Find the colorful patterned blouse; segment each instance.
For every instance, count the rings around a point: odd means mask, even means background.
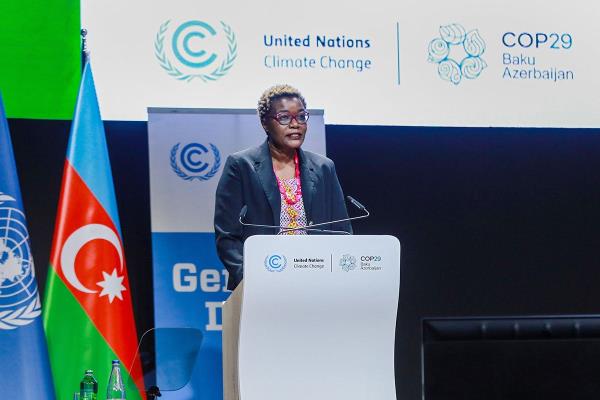
[[[307,225],[307,221],[302,197],[300,194],[298,201],[293,204],[288,204],[285,199],[283,193],[281,196],[281,204],[280,221],[279,225],[291,228],[303,227]],[[283,179],[278,179],[279,183],[287,193],[297,193],[297,178]],[[305,230],[285,231],[281,228],[280,233],[283,234],[307,234]]]

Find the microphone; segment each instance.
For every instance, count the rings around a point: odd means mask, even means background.
[[[247,209],[248,209],[247,205],[244,205],[241,210],[240,212],[239,219],[241,224],[242,222],[242,221],[245,217],[247,213]]]
[[[346,196],[347,200],[360,210],[362,211],[366,211],[368,213],[365,206],[363,205],[351,196],[347,195],[349,196]]]
[[[247,204],[243,206],[240,212],[239,219],[239,223],[244,226],[259,227],[273,229],[281,229],[277,234],[282,234],[287,232],[301,230],[325,233],[344,234],[350,235],[349,232],[341,230],[315,229],[315,227],[337,223],[360,219],[366,218],[371,215],[367,208],[351,196],[347,196],[346,199],[361,211],[365,213],[363,215],[336,220],[315,224],[313,224],[311,220],[308,225],[303,227],[291,228],[278,225],[269,225],[248,223],[244,221],[248,209]]]

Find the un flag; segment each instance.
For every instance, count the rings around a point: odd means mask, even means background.
[[[46,345],[41,316],[41,308],[29,238],[21,197],[16,168],[7,122],[1,96],[0,99],[0,391],[4,399],[54,399],[54,391],[52,383]]]

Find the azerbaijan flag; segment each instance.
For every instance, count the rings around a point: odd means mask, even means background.
[[[108,152],[91,69],[88,62],[84,68],[67,150],[48,275],[44,307],[44,323],[57,399],[71,399],[86,369],[93,369],[99,384],[100,399],[104,394],[111,368],[111,360],[121,359],[123,377],[126,384],[141,376],[141,364],[134,361],[138,341],[133,313],[130,290]],[[143,390],[129,383],[127,394],[128,400],[144,398]]]

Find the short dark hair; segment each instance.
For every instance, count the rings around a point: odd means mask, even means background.
[[[295,88],[289,85],[285,84],[280,84],[271,87],[264,91],[260,98],[258,102],[257,109],[260,119],[264,120],[270,109],[273,101],[285,97],[298,98],[301,102],[306,109],[306,102],[304,98],[300,92]]]

